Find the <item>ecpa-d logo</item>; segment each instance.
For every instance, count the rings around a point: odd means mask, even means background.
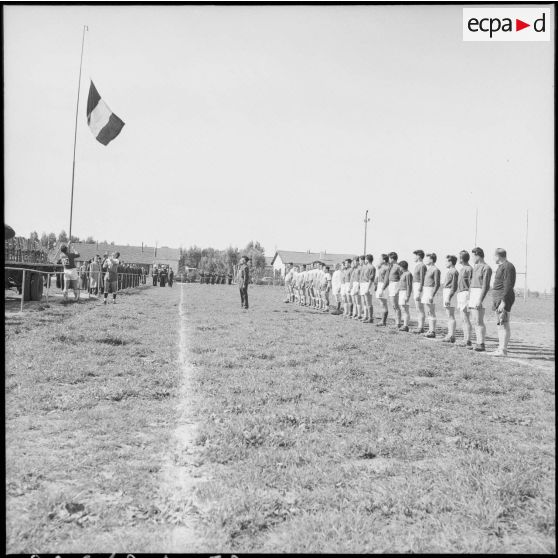
[[[550,29],[553,24],[550,8],[463,8],[463,41],[550,41]]]

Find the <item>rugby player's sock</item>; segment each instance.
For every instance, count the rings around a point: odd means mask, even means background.
[[[382,315],[382,324],[385,325],[387,324],[388,311],[384,311]]]
[[[455,337],[456,327],[456,321],[453,317],[449,319],[448,324],[448,335],[451,337]]]
[[[503,327],[504,327],[503,351],[507,351],[508,346],[511,335],[511,330],[510,325],[509,323],[505,323]]]

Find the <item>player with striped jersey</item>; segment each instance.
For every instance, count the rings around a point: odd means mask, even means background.
[[[442,340],[442,342],[449,343],[454,343],[455,341],[456,322],[455,317],[455,307],[453,303],[453,297],[457,291],[458,281],[458,272],[455,266],[457,261],[456,255],[448,255],[446,258],[446,264],[447,270],[444,281],[443,290],[443,304],[445,308],[448,319],[448,333]]]

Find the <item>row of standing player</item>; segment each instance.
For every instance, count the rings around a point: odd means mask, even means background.
[[[418,314],[418,323],[413,332],[432,339],[436,337],[436,319],[435,297],[438,291],[442,287],[443,303],[448,319],[448,331],[442,342],[455,343],[456,328],[455,302],[461,314],[464,340],[460,345],[484,353],[486,332],[484,301],[490,289],[492,269],[484,260],[484,251],[478,247],[472,250],[474,267],[469,264],[470,254],[463,249],[459,254],[460,269],[455,268],[458,260],[454,255],[446,256],[447,272],[442,286],[440,271],[436,265],[437,257],[435,253],[425,254],[423,250],[414,250],[415,265],[412,273],[406,261],[398,261],[397,253],[382,254],[378,270],[373,264],[374,257],[370,254],[353,260],[347,258],[331,275],[329,266],[318,262],[310,269],[305,264],[299,268],[291,265],[285,277],[285,283],[288,295],[287,301],[329,312],[331,294],[334,298],[337,306],[332,314],[341,314],[340,307],[344,307],[343,316],[373,324],[372,298],[374,293],[381,305],[382,314],[377,326],[386,328],[390,301],[395,314],[395,328],[399,331],[410,332],[410,299],[414,300]],[[515,299],[514,289],[516,276],[515,267],[507,259],[506,250],[499,248],[495,252],[497,268],[492,289],[493,302],[492,307],[497,316],[499,343],[498,350],[489,354],[493,356],[506,356],[510,337],[510,311]],[[474,325],[476,340],[474,347],[471,340],[473,327],[471,317]],[[423,331],[428,318],[428,331]]]

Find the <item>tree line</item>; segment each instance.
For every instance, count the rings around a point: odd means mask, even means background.
[[[250,241],[243,250],[239,250],[239,248],[230,246],[224,250],[218,250],[211,247],[203,248],[194,245],[186,249],[180,248],[179,270],[186,267],[198,269],[200,271],[212,273],[228,273],[232,272],[240,262],[241,256],[247,256],[250,260],[250,266],[259,270],[263,270],[266,264],[264,248],[259,242]]]
[[[43,232],[40,238],[37,231],[31,232],[29,236],[30,240],[39,242],[45,249],[50,250],[58,243],[68,243],[69,239],[68,235],[64,229],[57,235],[53,232],[49,233]],[[83,242],[89,244],[94,244],[98,242],[91,236],[89,236],[84,240],[82,240],[77,236],[72,235],[71,240],[72,243]],[[109,244],[105,239],[102,244]],[[110,244],[114,244],[114,242],[110,242]]]

